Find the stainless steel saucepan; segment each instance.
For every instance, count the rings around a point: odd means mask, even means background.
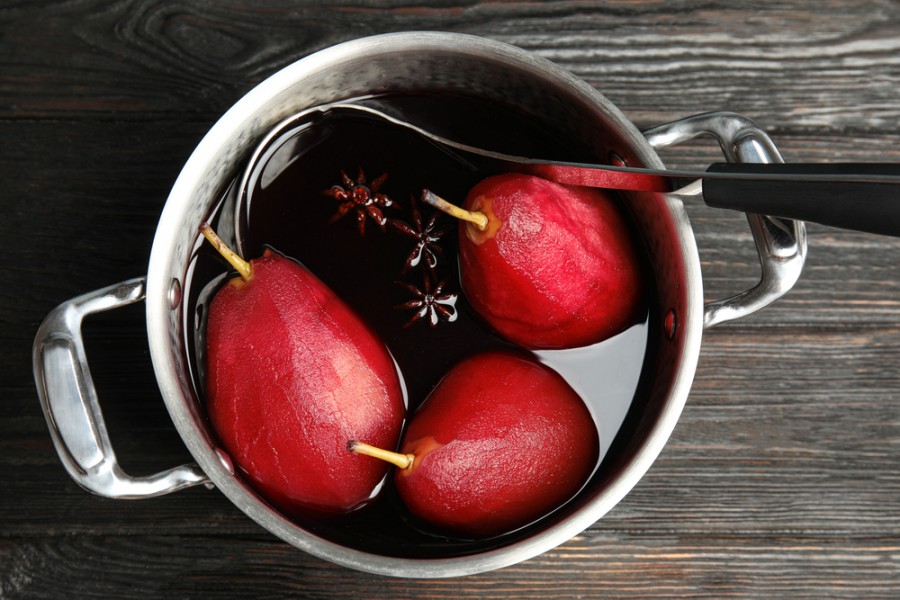
[[[297,523],[268,504],[236,474],[230,461],[218,449],[191,380],[184,328],[191,322],[184,291],[190,279],[191,259],[199,245],[198,226],[206,219],[264,136],[289,116],[312,107],[380,93],[459,92],[528,114],[590,149],[600,164],[618,156],[630,166],[665,169],[657,150],[699,136],[713,136],[722,147],[726,161],[738,163],[776,163],[783,162],[771,139],[750,120],[731,113],[708,113],[640,132],[604,95],[556,65],[510,45],[467,35],[417,32],[385,35],[351,41],[313,54],[279,71],[244,96],[216,123],[193,152],[173,186],[158,224],[146,275],[66,301],[48,316],[34,340],[34,370],[39,395],[58,454],[69,473],[80,485],[97,494],[117,498],[148,498],[200,484],[215,486],[253,520],[287,542],[318,557],[359,570],[402,577],[446,577],[487,571],[520,562],[561,544],[597,521],[632,489],[663,449],[683,409],[694,375],[704,328],[753,313],[786,293],[799,278],[807,252],[804,223],[756,214],[747,214],[763,270],[758,285],[733,297],[704,304],[698,249],[679,194],[633,190],[622,195],[645,245],[653,273],[659,322],[652,327],[654,351],[643,391],[634,401],[615,444],[586,488],[573,500],[535,526],[492,545],[462,552],[394,555],[330,539]],[[101,407],[93,386],[81,334],[81,321],[90,314],[145,301],[149,345],[158,385],[173,422],[196,462],[147,477],[129,477],[119,466],[104,425]]]

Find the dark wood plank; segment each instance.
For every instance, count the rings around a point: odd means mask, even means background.
[[[124,2],[112,4],[95,1],[49,5],[22,4],[0,9],[0,22],[6,49],[0,88],[0,114],[14,117],[92,114],[99,118],[142,118],[158,114],[218,115],[252,85],[280,67],[325,46],[370,34],[415,29],[449,30],[482,35],[521,46],[573,70],[645,125],[707,110],[728,109],[755,115],[769,130],[897,130],[900,32],[896,4],[883,0],[759,6],[750,14],[725,2],[702,5],[640,2],[622,3],[420,2],[397,5],[371,1],[340,4],[327,11],[319,2],[266,2],[251,6],[238,2]],[[15,50],[29,48],[27,58]]]
[[[863,588],[868,598],[890,598],[896,587],[882,575],[892,567],[892,556],[898,548],[895,541],[860,543],[846,546],[828,539],[812,540],[787,536],[769,539],[739,535],[711,540],[704,536],[657,536],[650,534],[637,539],[606,538],[579,538],[524,565],[510,567],[500,572],[451,580],[400,580],[354,573],[324,562],[297,560],[296,551],[267,539],[237,536],[222,540],[174,535],[137,538],[118,536],[74,536],[21,545],[9,556],[16,579],[32,598],[58,598],[59,587],[44,575],[51,570],[72,583],[65,589],[81,598],[136,597],[205,597],[222,595],[223,582],[229,582],[228,598],[300,597],[305,598],[482,598],[501,600],[512,598],[697,598],[741,598],[768,595],[806,599],[858,597]],[[89,578],[76,567],[86,562],[94,566]],[[735,556],[733,547],[744,545],[749,549]],[[701,570],[689,567],[690,561],[704,565]]]

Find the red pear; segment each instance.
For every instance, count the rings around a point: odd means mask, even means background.
[[[411,420],[399,453],[380,453],[366,444],[353,444],[350,449],[386,459],[401,467],[395,475],[396,490],[412,515],[445,531],[478,538],[491,537],[521,528],[556,509],[576,494],[589,478],[600,456],[596,424],[580,396],[552,369],[524,356],[497,352],[477,355],[458,364],[440,382]]]
[[[348,439],[366,438],[390,448],[396,447],[405,415],[405,403],[396,367],[386,348],[350,308],[308,270],[280,254],[267,250],[261,258],[236,266],[242,275],[225,284],[210,303],[207,326],[207,411],[214,430],[228,454],[265,497],[286,511],[347,512],[370,501],[387,472],[384,462],[346,452]]]
[[[460,269],[462,285],[470,304],[496,332],[508,340],[530,349],[553,349],[578,347],[596,343],[621,332],[638,321],[645,309],[640,259],[629,226],[611,196],[598,189],[562,185],[538,177],[521,174],[503,174],[484,179],[470,191],[458,216],[469,221],[460,224]],[[441,201],[426,191],[423,199],[441,208]]]

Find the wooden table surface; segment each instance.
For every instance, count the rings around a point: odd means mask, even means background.
[[[2,280],[0,305],[0,598],[250,597],[347,598],[635,598],[639,597],[900,598],[900,240],[809,225],[809,259],[803,277],[789,296],[759,314],[706,331],[696,377],[683,417],[658,460],[627,498],[591,528],[553,551],[505,570],[451,580],[401,580],[355,572],[320,560],[284,544],[238,511],[220,492],[200,487],[149,501],[113,501],[90,495],[68,478],[52,446],[34,388],[29,348],[40,321],[57,304],[81,293],[145,273],[156,223],[169,189],[193,148],[222,113],[254,85],[284,65],[334,43],[381,32],[424,29],[464,32],[509,42],[556,62],[598,88],[641,128],[708,110],[729,109],[750,116],[770,132],[788,161],[900,161],[900,3],[883,0],[852,2],[758,2],[751,12],[724,2],[463,2],[446,0],[313,2],[76,1],[72,3],[4,2],[0,10],[0,144]],[[127,471],[143,475],[190,459],[160,400],[147,353],[143,304],[90,320],[86,328],[87,348],[114,444]],[[743,215],[688,205],[699,248],[708,300],[746,289],[759,277],[756,256]],[[665,152],[670,167],[705,167],[718,151],[704,142]]]

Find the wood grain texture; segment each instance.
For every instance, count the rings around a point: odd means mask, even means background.
[[[58,3],[14,1],[0,5],[0,198],[2,202],[0,310],[0,598],[517,598],[898,598],[900,585],[900,240],[811,225],[807,269],[791,294],[765,311],[705,332],[695,384],[679,424],[656,464],[622,502],[587,531],[549,553],[501,571],[446,581],[398,580],[350,571],[304,554],[261,529],[215,490],[195,489],[143,502],[106,501],[82,490],[67,477],[55,453],[34,391],[29,348],[40,321],[59,301],[145,272],[158,215],[183,163],[211,124],[254,84],[295,59],[337,42],[375,33],[424,29],[466,32],[512,43],[561,64],[602,91],[642,128],[709,109],[742,111],[770,131],[788,161],[900,161],[900,5],[896,2],[758,2],[752,11],[727,2],[523,2],[401,1],[289,2],[79,0]],[[141,306],[92,318],[85,334],[111,435],[126,470],[143,475],[190,459],[159,398],[149,360]],[[695,204],[687,205],[699,247],[707,298],[721,298],[756,283],[758,264],[744,216]],[[664,152],[672,167],[701,166],[718,159],[718,149],[700,141]]]

